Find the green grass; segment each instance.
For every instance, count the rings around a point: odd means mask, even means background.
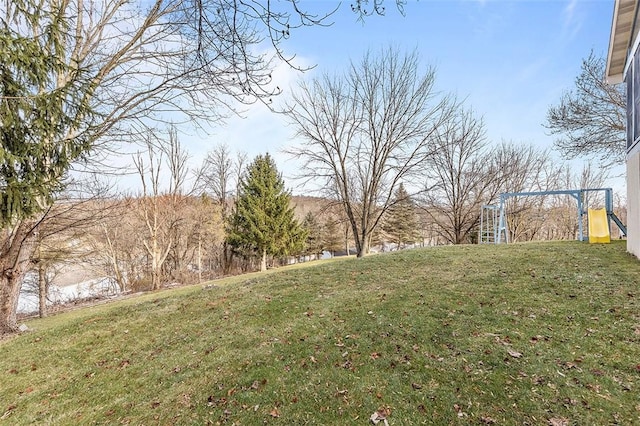
[[[327,262],[219,281],[212,289],[198,286],[169,290],[27,323],[34,331],[0,342],[0,424],[65,424],[206,425],[306,424],[321,425],[367,424],[369,416],[381,406],[391,409],[390,425],[446,424],[543,424],[592,425],[640,423],[640,262],[626,253],[623,241],[604,246],[573,242],[443,247]]]

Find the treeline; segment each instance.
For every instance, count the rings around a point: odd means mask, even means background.
[[[299,144],[291,149],[308,181],[325,190],[320,196],[332,202],[326,210],[334,219],[291,217],[292,211],[281,204],[281,222],[269,224],[276,232],[252,231],[259,218],[238,216],[233,210],[241,194],[240,174],[246,163],[223,164],[226,175],[208,174],[217,158],[212,154],[192,188],[187,188],[186,158],[175,143],[161,142],[156,134],[173,122],[208,131],[252,102],[264,102],[275,108],[271,98],[290,89],[275,85],[273,72],[278,64],[301,69],[284,45],[296,28],[325,25],[336,8],[315,14],[295,2],[204,2],[194,6],[181,0],[152,2],[152,7],[136,7],[136,2],[24,1],[5,2],[2,36],[4,58],[1,79],[0,183],[0,335],[17,331],[16,308],[26,274],[36,268],[39,283],[46,283],[50,267],[67,259],[111,258],[112,274],[124,289],[137,286],[155,288],[184,274],[225,273],[285,261],[310,249],[314,226],[327,229],[362,256],[387,235],[400,247],[412,238],[392,236],[395,225],[406,224],[409,218],[390,219],[413,203],[418,211],[419,230],[430,229],[423,241],[462,243],[472,241],[479,199],[489,202],[509,178],[499,172],[512,170],[508,151],[488,152],[483,123],[461,100],[435,88],[435,68],[422,66],[419,52],[404,54],[391,48],[368,52],[344,70],[328,73],[300,83],[281,112],[289,116]],[[560,107],[549,110],[548,129],[557,135],[569,134],[568,144],[558,144],[569,156],[599,154],[605,157],[624,153],[624,87],[609,92],[602,83],[600,62],[589,60],[583,70],[587,78],[578,79],[577,103],[572,95],[563,96]],[[77,194],[69,180],[79,169],[98,175],[111,174],[114,159],[146,145],[150,155],[136,157],[135,164],[144,186],[140,194],[114,196],[83,182]],[[364,9],[358,0],[349,6],[359,18],[382,12],[384,8]],[[402,182],[408,197],[397,195]],[[171,129],[168,138],[175,141],[177,132]],[[166,163],[170,172],[161,171],[160,165]]]
[[[118,292],[153,290],[172,284],[190,283],[338,254],[363,256],[372,251],[385,251],[425,245],[477,243],[482,206],[498,203],[500,193],[562,189],[599,188],[604,185],[606,170],[585,166],[580,172],[554,160],[550,152],[527,144],[512,142],[495,143],[487,138],[484,120],[462,101],[434,90],[435,72],[431,68],[422,73],[416,52],[404,54],[385,48],[376,55],[368,53],[343,74],[327,75],[300,85],[287,112],[299,139],[288,152],[299,160],[305,191],[318,191],[316,200],[304,210],[294,202],[272,157],[267,154],[251,159],[220,144],[207,154],[198,170],[188,170],[187,152],[181,147],[177,129],[170,124],[165,135],[158,129],[143,138],[143,150],[132,158],[141,189],[137,194],[115,195],[107,188],[87,186],[87,182],[66,184],[54,201],[16,231],[7,236],[8,248],[15,247],[31,268],[34,286],[40,297],[41,315],[45,314],[47,292],[57,273],[72,264],[110,278]],[[509,241],[576,238],[575,200],[567,196],[511,197],[506,204]],[[585,206],[603,205],[602,194],[590,193]],[[625,221],[624,210],[616,214]]]
[[[193,283],[218,277],[336,255],[355,254],[355,244],[351,224],[339,200],[323,197],[291,197],[270,155],[259,156],[249,163],[243,154],[235,154],[225,145],[218,146],[208,154],[199,170],[190,177],[184,159],[186,155],[174,134],[163,144],[149,147],[146,159],[139,155],[135,161],[143,191],[135,196],[110,197],[99,191],[89,198],[67,196],[53,205],[40,224],[36,250],[31,261],[44,308],[49,285],[70,265],[89,270],[96,276],[108,276],[121,292],[151,290],[174,284]],[[565,188],[602,188],[605,176],[589,166],[576,173],[570,167],[554,163],[548,152],[524,145],[504,144],[497,147],[477,143],[471,156],[463,138],[458,143],[441,147],[425,175],[430,190],[417,190],[415,182],[399,183],[388,207],[367,244],[377,252],[420,246],[477,243],[482,205],[498,203],[500,193]],[[507,204],[509,241],[519,241],[577,238],[576,201],[567,195],[546,196],[510,198]],[[585,203],[596,208],[605,202],[597,192]],[[617,198],[617,215],[625,220],[624,207]]]

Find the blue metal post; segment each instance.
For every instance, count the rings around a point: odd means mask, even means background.
[[[500,244],[502,241],[502,234],[504,231],[505,237],[505,242],[508,243],[508,235],[506,231],[506,227],[505,198],[506,194],[501,194],[500,199],[500,209],[498,229],[496,244]]]
[[[578,221],[579,235],[578,237],[579,241],[584,241],[583,232],[583,202],[582,200],[583,196],[583,192],[584,191],[580,190],[577,195],[572,195],[577,199],[578,217]]]

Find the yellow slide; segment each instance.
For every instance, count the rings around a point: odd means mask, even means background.
[[[610,234],[606,209],[594,209],[588,208],[588,221],[589,243],[610,243]]]

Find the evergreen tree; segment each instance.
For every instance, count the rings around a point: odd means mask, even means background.
[[[12,332],[18,327],[16,314],[20,289],[36,246],[36,228],[42,213],[50,207],[56,194],[63,188],[62,184],[71,165],[90,153],[91,143],[84,130],[91,124],[93,114],[86,97],[94,90],[93,83],[82,78],[84,71],[76,65],[70,66],[65,63],[60,44],[68,34],[67,21],[63,11],[55,3],[50,9],[40,2],[15,1],[3,3],[6,11],[10,6],[19,10],[10,20],[0,19],[0,272],[0,335]],[[33,28],[35,15],[23,14],[25,10],[36,10],[38,16],[48,23],[45,27],[37,26],[34,32],[23,34],[17,30]]]
[[[344,248],[344,239],[341,230],[337,221],[333,218],[329,218],[326,222],[324,227],[323,238],[323,244],[324,248],[330,252],[332,257],[335,256],[336,252]]]
[[[414,203],[401,182],[394,195],[394,201],[388,210],[386,219],[384,224],[383,229],[391,239],[393,243],[397,244],[398,248],[402,248],[406,244],[414,243],[418,239],[417,227],[418,229],[416,210]]]
[[[316,217],[312,212],[308,212],[305,217],[302,225],[307,234],[305,245],[305,253],[309,255],[315,255],[319,257],[322,254],[324,247],[322,236],[323,229]]]
[[[90,120],[91,112],[85,97],[92,89],[91,85],[82,82],[81,71],[65,64],[59,53],[61,40],[66,36],[66,21],[60,9],[42,10],[42,15],[49,14],[51,23],[41,36],[27,37],[17,33],[3,21],[0,25],[0,227],[12,226],[19,220],[32,218],[39,212],[51,205],[55,193],[61,189],[63,181],[72,163],[89,152],[91,144],[80,128]]]
[[[266,270],[266,262],[267,256],[286,256],[302,252],[306,236],[305,232],[294,217],[294,210],[290,205],[291,196],[285,189],[283,180],[271,156],[267,154],[258,156],[248,168],[245,176],[240,183],[238,198],[233,213],[228,220],[227,241],[236,250],[245,252],[249,251],[261,258],[261,271]]]

